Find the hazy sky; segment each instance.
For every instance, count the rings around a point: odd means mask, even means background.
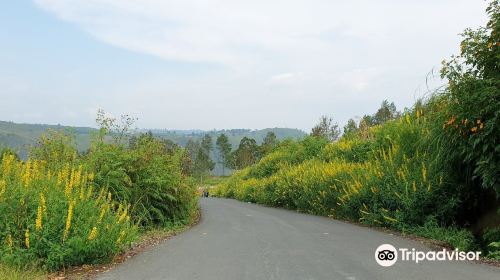
[[[415,99],[426,93],[426,77],[429,72],[439,70],[440,62],[458,51],[459,35],[464,28],[484,25],[487,19],[484,10],[487,3],[481,0],[380,0],[376,1],[300,0],[63,0],[5,1],[0,5],[0,120],[20,122],[93,126],[98,107],[116,116],[127,113],[139,118],[137,125],[144,128],[187,129],[293,127],[309,130],[322,114],[331,115],[343,125],[348,118],[374,112],[384,98],[394,102],[400,108],[412,105]]]

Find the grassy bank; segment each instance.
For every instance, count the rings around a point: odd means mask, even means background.
[[[453,247],[463,250],[483,250],[483,256],[499,258],[500,229],[499,224],[500,162],[500,75],[498,70],[500,50],[500,7],[497,1],[493,1],[487,11],[490,16],[490,21],[487,26],[476,31],[466,30],[461,47],[461,54],[443,62],[442,75],[449,83],[447,87],[401,113],[381,118],[378,111],[374,116],[366,116],[358,123],[352,122],[350,129],[336,142],[313,130],[312,136],[300,141],[286,141],[272,152],[253,165],[235,173],[228,179],[218,185],[215,195],[280,207],[383,227],[444,241]]]

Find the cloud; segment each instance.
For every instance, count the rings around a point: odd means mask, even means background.
[[[425,75],[444,58],[456,52],[460,38],[457,34],[467,27],[485,23],[484,8],[486,4],[476,0],[409,1],[383,0],[378,1],[362,0],[345,1],[337,0],[181,0],[33,0],[38,7],[65,22],[71,23],[101,42],[135,52],[154,56],[166,61],[197,66],[202,65],[207,70],[200,74],[186,74],[180,78],[143,76],[131,77],[117,85],[105,85],[107,96],[117,95],[120,104],[110,110],[118,113],[122,110],[141,112],[145,117],[139,116],[145,126],[163,126],[212,128],[216,127],[261,127],[283,125],[308,129],[319,115],[334,113],[340,120],[374,111],[382,99],[392,99],[400,107],[412,105],[414,89],[425,80]],[[95,94],[99,103],[82,102],[91,107],[116,104],[113,98]],[[95,92],[100,90],[89,85],[86,91]],[[192,112],[205,115],[203,119],[194,117]],[[260,111],[256,115],[249,108]],[[169,112],[159,117],[160,111]]]
[[[270,84],[280,85],[289,85],[297,83],[303,81],[304,79],[303,73],[283,73],[281,74],[273,75],[270,80]]]

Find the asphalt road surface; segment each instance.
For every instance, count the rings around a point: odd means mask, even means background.
[[[453,261],[441,261],[416,263],[399,261],[390,267],[381,267],[375,260],[375,250],[380,244],[389,243],[398,248],[414,248],[418,250],[431,250],[418,242],[412,241],[375,230],[338,221],[327,218],[297,213],[293,211],[271,208],[226,199],[204,198],[200,201],[202,209],[202,221],[190,230],[146,251],[109,271],[99,276],[99,279],[173,279],[184,280],[197,279],[216,280],[301,279],[441,279],[474,279],[500,279],[500,268],[467,262]]]

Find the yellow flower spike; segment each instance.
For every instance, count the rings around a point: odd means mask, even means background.
[[[0,199],[1,199],[3,194],[5,193],[6,189],[6,181],[4,180],[0,180]]]
[[[99,216],[98,223],[102,223],[101,222],[107,210],[107,204],[104,204],[102,208]]]
[[[389,221],[390,222],[394,223],[398,221],[397,220],[388,216],[383,215],[383,218]]]
[[[46,200],[44,195],[42,191],[40,194],[40,196],[39,201],[41,206],[42,206],[43,213],[45,213],[46,215],[47,209],[46,204]]]
[[[118,240],[117,238],[117,243],[120,243],[123,239],[125,235],[125,231],[123,230],[122,230],[119,235]]]
[[[412,186],[414,192],[416,192],[416,183],[417,182],[413,181]]]
[[[93,182],[94,178],[94,173],[90,173],[87,175],[89,182]]]
[[[79,197],[81,201],[83,201],[85,197],[85,189],[86,191],[85,186],[83,183],[82,186],[80,188],[80,195]]]
[[[97,236],[98,230],[97,232],[97,227],[93,227],[93,228],[90,233],[88,237],[89,242],[90,241],[94,240]]]
[[[29,250],[30,246],[30,233],[29,229],[26,229],[25,234],[25,244],[26,248],[28,248]]]
[[[37,211],[36,224],[35,222],[36,228],[37,232],[38,231],[42,229],[43,210],[43,207],[40,205],[39,204]]]
[[[67,238],[68,237],[71,226],[71,221],[72,219],[75,202],[74,200],[72,201],[70,201],[69,204],[67,216],[66,222],[65,229],[63,237],[63,241],[65,241]]]
[[[22,179],[24,186],[28,186],[30,182],[31,174],[31,160],[28,160],[25,166],[25,170]]]
[[[406,114],[405,117],[406,122],[408,125],[411,124],[410,115],[408,114]]]
[[[427,180],[427,172],[426,167],[423,161],[422,164],[422,177],[424,182],[428,181]]]
[[[119,223],[121,223],[127,216],[128,208],[125,208],[123,212],[120,216],[118,222]]]
[[[86,199],[90,198],[93,193],[93,185],[90,185],[87,190],[86,198],[88,198]]]
[[[13,239],[11,234],[10,233],[7,235],[6,242],[7,246],[10,248],[14,247],[13,246]]]

